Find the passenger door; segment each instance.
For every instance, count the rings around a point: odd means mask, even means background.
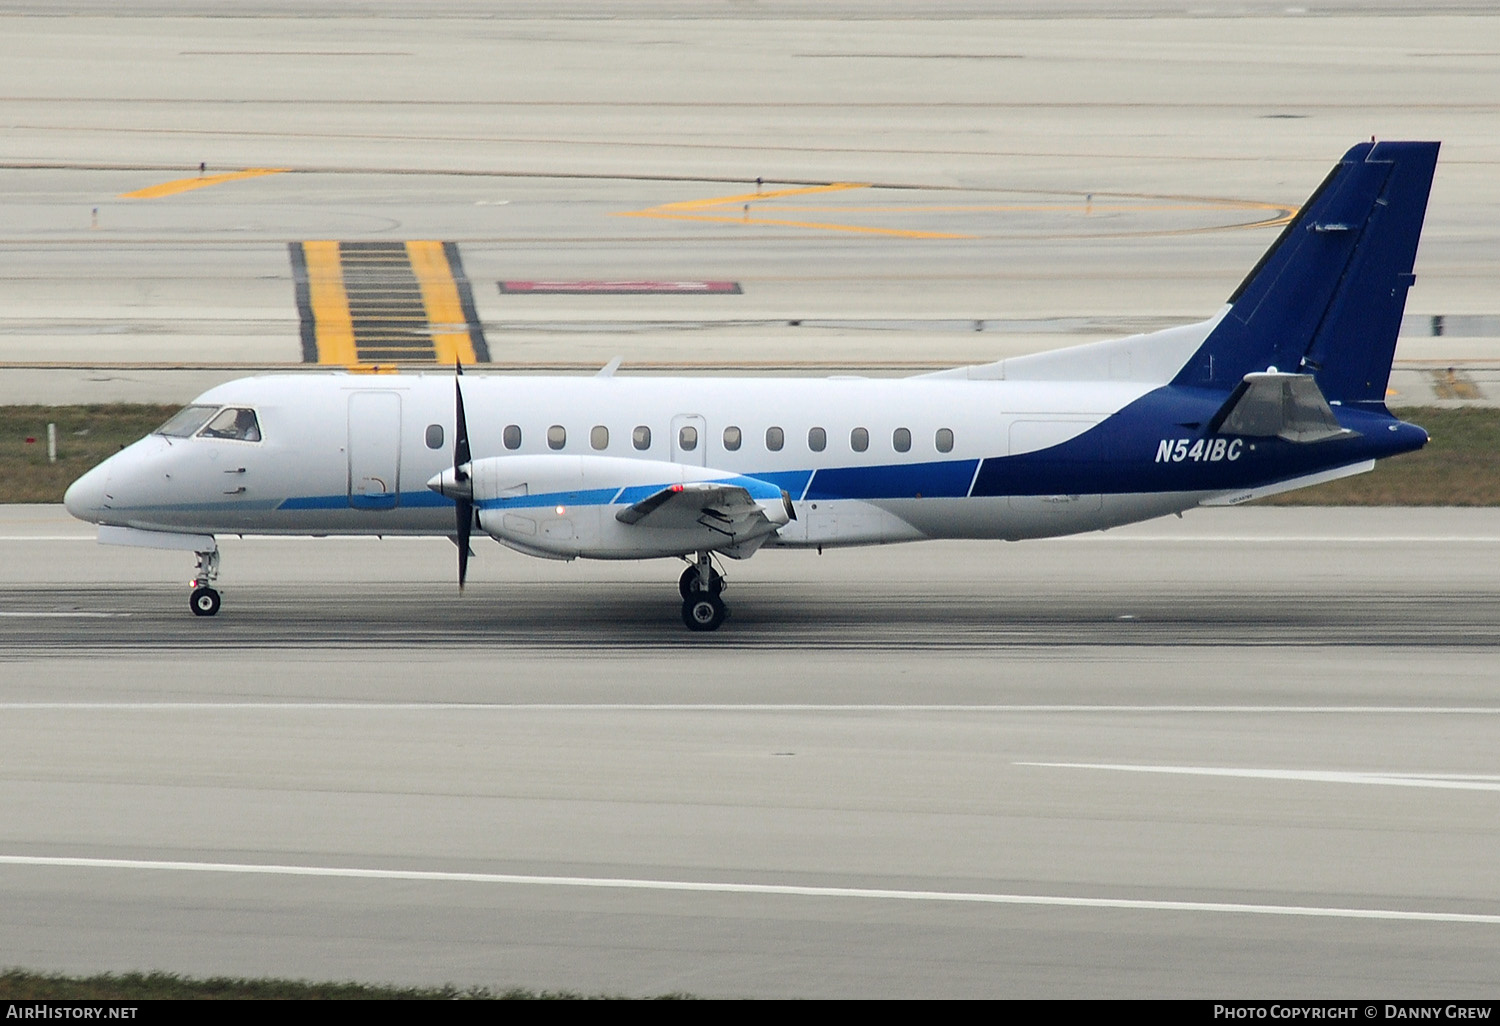
[[[398,506],[402,402],[400,393],[391,391],[358,391],[350,394],[348,424],[348,499],[350,507],[363,510],[388,510]]]

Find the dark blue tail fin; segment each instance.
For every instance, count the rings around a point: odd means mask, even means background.
[[[1248,374],[1274,367],[1284,372],[1311,373],[1328,401],[1346,404],[1383,404],[1425,211],[1439,146],[1436,142],[1361,143],[1350,149],[1230,298],[1231,309],[1172,382],[1178,385],[1232,390]]]

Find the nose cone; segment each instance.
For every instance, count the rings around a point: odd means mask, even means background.
[[[64,505],[71,515],[81,520],[97,523],[101,520],[108,500],[107,489],[109,472],[105,463],[88,472],[73,483],[67,490],[64,497]]]

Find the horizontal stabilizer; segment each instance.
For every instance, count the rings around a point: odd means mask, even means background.
[[[1247,374],[1209,424],[1210,433],[1255,437],[1277,437],[1293,443],[1311,443],[1351,434],[1339,424],[1312,375],[1270,372]]]

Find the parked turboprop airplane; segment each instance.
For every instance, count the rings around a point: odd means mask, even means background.
[[[940,538],[1023,539],[1097,530],[1205,505],[1232,504],[1369,470],[1377,459],[1421,448],[1428,435],[1388,413],[1384,399],[1439,144],[1383,141],[1351,148],[1215,317],[1201,324],[903,379],[709,379],[616,377],[614,364],[588,378],[461,377],[436,376],[293,375],[246,378],[211,389],[153,433],[82,476],[64,498],[73,516],[100,524],[100,542],[192,550],[199,559],[190,605],[199,616],[218,612],[216,533],[446,535],[457,541],[460,587],[476,529],[525,554],[551,558],[683,558],[683,621],[693,630],[714,630],[726,616],[714,554],[745,559],[763,546],[867,545]]]

